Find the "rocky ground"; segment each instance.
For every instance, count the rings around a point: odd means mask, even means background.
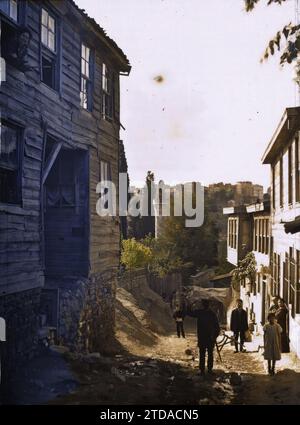
[[[246,345],[247,352],[235,354],[232,346],[226,344],[221,353],[221,359],[215,354],[214,376],[201,377],[198,372],[198,353],[194,319],[184,320],[187,332],[186,339],[178,338],[175,334],[175,326],[168,304],[163,302],[161,298],[147,287],[129,291],[118,288],[116,314],[117,324],[115,341],[107,351],[105,356],[98,353],[85,354],[71,353],[63,347],[54,347],[40,359],[35,359],[29,367],[24,369],[15,390],[13,404],[72,404],[149,405],[204,405],[208,404],[219,405],[246,404],[250,405],[267,404],[271,405],[284,404],[300,404],[300,361],[295,358],[293,354],[284,354],[277,366],[277,374],[270,378],[266,373],[262,352],[258,349],[262,342],[258,337]]]
[[[216,357],[214,377],[208,376],[202,377],[198,375],[198,361],[195,334],[190,332],[185,340],[174,336],[159,337],[155,346],[151,349],[145,347],[144,353],[137,355],[127,352],[110,357],[103,357],[98,354],[92,354],[85,357],[69,354],[68,358],[80,384],[78,388],[67,396],[55,399],[52,404],[163,404],[174,405],[178,404],[193,405],[218,404],[222,405],[231,404],[300,404],[300,365],[292,355],[283,355],[283,359],[278,364],[278,373],[273,377],[269,377],[266,373],[261,353],[256,352],[258,343],[248,344],[248,352],[235,354],[230,346],[224,347],[222,354],[222,362]]]

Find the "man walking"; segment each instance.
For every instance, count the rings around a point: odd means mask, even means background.
[[[213,366],[213,352],[217,337],[220,332],[220,328],[216,314],[209,308],[209,300],[204,299],[202,302],[203,309],[188,310],[187,313],[189,316],[197,318],[197,332],[199,352],[199,364],[200,374],[203,375],[205,374],[205,367],[206,351],[207,353],[207,365],[208,373],[212,374]]]
[[[238,342],[240,339],[240,352],[244,352],[245,333],[248,329],[248,324],[247,313],[243,308],[243,302],[241,299],[237,299],[237,308],[232,311],[231,315],[231,319],[230,328],[232,332],[233,330],[235,342],[235,353],[239,352],[238,347]]]
[[[175,318],[176,326],[178,339],[182,335],[183,338],[185,338],[184,325],[183,327],[184,321],[184,315],[182,310],[178,305],[173,315],[174,320]]]

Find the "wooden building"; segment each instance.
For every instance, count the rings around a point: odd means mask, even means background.
[[[0,190],[0,315],[7,321],[7,341],[10,361],[14,363],[33,354],[38,340],[38,329],[53,328],[59,341],[92,350],[104,349],[105,341],[113,334],[114,318],[114,290],[119,266],[120,230],[118,217],[99,217],[96,212],[97,193],[96,186],[99,181],[111,179],[118,188],[120,109],[120,75],[128,75],[130,71],[129,61],[123,52],[101,27],[71,0],[55,1],[8,0],[0,2],[1,42],[1,54],[6,64],[6,79],[1,85],[0,101],[1,111]]]
[[[244,205],[240,205],[242,206],[228,207],[223,208],[223,214],[228,216],[227,233],[227,261],[233,265],[237,266],[239,261],[243,259],[247,253],[251,251],[252,246],[251,233],[251,224]]]
[[[271,171],[271,202],[272,241],[271,264],[272,278],[271,287],[272,295],[282,296],[289,308],[289,334],[291,342],[291,347],[300,357],[300,288],[299,284],[300,274],[300,153],[299,149],[300,107],[286,109],[274,134],[264,153],[262,160],[264,164],[269,164]]]

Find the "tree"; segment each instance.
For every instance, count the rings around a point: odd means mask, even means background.
[[[251,284],[255,283],[256,267],[257,266],[254,254],[251,252],[244,257],[244,259],[240,260],[238,264],[238,267],[233,270],[233,277],[234,283],[235,283],[239,284],[247,279],[248,279]]]
[[[152,205],[153,197],[154,196],[151,190],[151,185],[154,180],[154,173],[148,170],[145,180],[145,188],[147,188],[148,194],[147,203],[148,201],[147,211],[148,215],[140,215],[136,217],[130,217],[128,221],[128,236],[140,240],[144,238],[150,234],[153,238],[155,234],[155,217],[152,210],[153,209]]]
[[[152,253],[151,248],[133,238],[131,239],[123,240],[122,243],[121,262],[127,270],[131,271],[136,270],[142,268],[148,268],[148,267],[152,260]]]
[[[151,236],[147,236],[142,242],[147,246],[151,248],[152,254],[152,260],[149,264],[149,271],[153,274],[160,277],[164,277],[171,273],[177,272],[182,270],[185,266],[181,259],[178,256],[174,255],[173,251],[169,249],[169,247],[163,243],[161,239],[152,238]]]
[[[183,265],[183,277],[187,279],[192,274],[204,267],[213,267],[218,265],[218,239],[219,233],[215,222],[210,213],[209,204],[205,202],[205,220],[203,225],[199,227],[185,227],[186,216],[176,216],[164,217],[161,226],[160,237],[159,235],[160,242],[164,249],[176,258],[180,259]]]
[[[267,60],[270,56],[274,55],[276,51],[281,51],[280,62],[282,66],[287,63],[290,64],[293,62],[296,63],[296,81],[299,85],[300,81],[300,68],[298,58],[300,54],[300,25],[293,25],[291,22],[283,27],[283,29],[277,31],[273,39],[270,40],[266,48],[263,56],[261,61]],[[251,12],[255,7],[261,0],[244,0],[245,6],[247,12]],[[276,4],[280,5],[285,2],[288,0],[267,0],[267,5]]]
[[[121,263],[125,266],[126,270],[131,271],[137,270],[143,268],[149,272],[157,276],[162,277],[182,269],[183,268],[183,264],[179,257],[175,257],[171,251],[167,250],[165,246],[157,239],[147,236],[145,239],[138,241],[134,238],[125,240],[122,243]]]

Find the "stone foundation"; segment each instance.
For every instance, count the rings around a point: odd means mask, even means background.
[[[74,351],[97,352],[105,352],[109,341],[114,337],[115,315],[115,276],[109,278],[99,275],[95,275],[87,279],[81,279],[74,282],[67,289],[60,286],[59,295],[59,321],[58,338],[60,343],[69,347]]]
[[[3,368],[4,372],[9,372],[17,367],[25,361],[30,359],[38,352],[38,339],[39,313],[40,297],[41,289],[40,288],[19,292],[0,297],[0,316],[4,318],[6,322],[6,330],[5,357]]]

